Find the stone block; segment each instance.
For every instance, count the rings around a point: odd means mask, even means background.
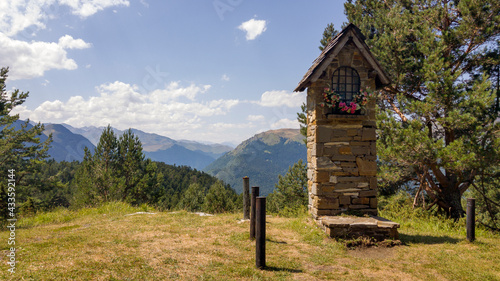
[[[359,192],[344,192],[343,195],[346,196],[350,196],[351,198],[359,196]]]
[[[338,141],[340,142],[328,142],[323,145],[327,146],[349,146],[350,144],[350,142]]]
[[[328,157],[316,157],[318,158],[313,158],[313,163],[316,162],[316,168],[319,169],[329,169],[334,168],[335,165],[334,164]]]
[[[356,157],[352,155],[333,155],[331,158],[332,161],[349,161],[354,162],[356,161]]]
[[[345,167],[343,168],[342,169],[343,173],[341,174],[337,174],[339,175],[356,176],[360,175],[358,169],[359,168],[353,168]]]
[[[364,121],[362,121],[362,125],[365,127],[371,127],[375,128],[376,126],[376,121],[366,120]]]
[[[338,153],[342,155],[352,155],[351,147],[347,146],[342,146],[344,147],[339,147],[338,149]]]
[[[341,162],[339,163],[342,168],[357,168],[357,164],[354,162]]]
[[[351,152],[352,154],[357,156],[362,155],[369,155],[371,154],[371,150],[369,146],[351,146]]]
[[[372,142],[370,146],[370,153],[372,156],[376,156],[377,155],[376,152],[377,154],[376,146],[376,142]]]
[[[338,177],[336,176],[330,176],[330,180],[329,181],[330,183],[334,183],[334,184],[338,183]]]
[[[368,205],[353,205],[355,204],[347,206],[350,207],[348,208],[354,210],[363,209],[367,209],[371,207]]]
[[[313,198],[313,207],[319,209],[338,209],[339,207],[339,200],[338,198],[318,197],[317,196]]]
[[[353,182],[341,182],[336,184],[335,185],[335,190],[340,192],[340,191],[344,192],[348,191],[355,192],[361,191],[362,190],[357,188],[357,184]]]
[[[362,133],[362,141],[376,141],[376,129],[374,128],[363,128]]]
[[[313,178],[313,177],[315,173],[314,169],[307,169],[307,176],[308,180],[311,180],[312,182]]]
[[[323,144],[319,143],[315,143],[312,145],[311,154],[312,156],[319,157],[323,156]]]
[[[333,137],[336,138],[341,137],[345,137],[349,134],[347,134],[347,130],[345,129],[339,129],[334,127],[332,133],[333,133]]]
[[[322,125],[318,125],[316,129],[316,134],[315,134],[317,142],[320,143],[324,143],[329,142],[332,140],[333,136],[333,131],[331,127],[330,126]]]
[[[370,208],[377,209],[378,201],[378,199],[376,198],[370,198],[369,201]]]
[[[320,171],[316,172],[315,177],[313,177],[313,181],[316,182],[322,183],[323,182],[329,182],[330,176],[328,172],[326,171]]]
[[[359,129],[347,129],[347,136],[356,136],[361,135],[361,130]]]
[[[361,189],[369,188],[369,183],[367,182],[359,182],[357,185],[358,188],[363,188]]]
[[[345,176],[347,177],[338,177],[338,182],[363,182],[368,180],[364,177],[349,177]]]
[[[372,142],[370,141],[351,141],[349,144],[352,146],[365,146],[370,147]]]
[[[318,188],[318,183],[314,183],[310,185],[310,193],[313,195],[318,195],[320,194]]]
[[[359,205],[369,205],[370,203],[370,198],[362,197],[360,198],[356,198],[352,199],[352,204]]]
[[[361,191],[360,192],[360,196],[363,197],[376,197],[378,193],[377,190],[363,190]]]
[[[351,203],[351,197],[349,196],[341,196],[338,198],[340,199],[339,202],[341,205],[350,205]]]
[[[313,216],[317,217],[322,216],[335,216],[340,214],[341,212],[340,210],[328,209],[320,209],[312,208],[311,212]]]
[[[358,166],[359,171],[359,175],[364,176],[376,176],[377,172],[377,165],[375,161],[371,161],[365,160],[360,157],[356,157],[356,162]]]

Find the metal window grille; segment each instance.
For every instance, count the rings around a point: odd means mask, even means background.
[[[346,66],[342,66],[335,71],[332,78],[332,84],[337,94],[339,94],[343,102],[348,102],[352,101],[354,96],[358,94],[360,89],[360,78],[358,72],[353,68]]]

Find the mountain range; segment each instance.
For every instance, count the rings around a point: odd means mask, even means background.
[[[256,135],[240,144],[234,149],[216,160],[205,168],[204,171],[218,178],[231,185],[237,193],[241,193],[243,188],[242,178],[246,176],[250,177],[250,186],[260,186],[260,195],[264,196],[270,193],[274,190],[274,186],[278,181],[278,175],[284,175],[292,165],[300,159],[307,160],[307,150],[304,142],[304,138],[298,129],[278,129],[264,132]]]
[[[290,167],[300,159],[306,160],[306,146],[304,142],[304,138],[297,129],[283,129],[267,131],[256,135],[244,141],[233,149],[229,146],[220,144],[205,144],[193,141],[181,140],[176,140],[163,136],[132,129],[133,133],[139,137],[143,146],[143,150],[147,158],[168,164],[180,166],[187,166],[204,171],[218,178],[231,185],[238,194],[242,192],[242,178],[246,176],[250,177],[250,186],[260,186],[260,194],[265,196],[274,190],[274,186],[278,180],[278,175],[284,175]],[[50,157],[58,161],[83,161],[84,148],[88,147],[93,152],[105,127],[90,127],[76,128],[66,124],[45,124],[45,130],[40,137],[43,142],[52,134],[53,141],[48,152]],[[118,138],[124,131],[113,129]],[[15,126],[20,127],[19,121]],[[29,124],[28,129],[33,125]]]
[[[200,170],[233,148],[229,146],[220,144],[204,144],[193,141],[178,141],[158,134],[148,133],[135,129],[131,129],[134,135],[138,136],[141,141],[143,147],[143,151],[146,157],[154,161],[158,161],[173,165],[184,166],[188,166]],[[80,135],[84,137],[95,146],[97,145],[101,134],[105,128],[92,126],[80,128],[76,128],[66,124],[61,125],[73,134]],[[114,128],[112,129],[119,138],[125,131]]]

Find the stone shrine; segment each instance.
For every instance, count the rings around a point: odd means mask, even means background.
[[[307,141],[309,212],[331,237],[360,236],[364,234],[381,239],[385,237],[396,238],[399,224],[377,217],[377,169],[375,100],[370,100],[362,108],[354,106],[353,103],[361,104],[362,96],[359,92],[368,89],[375,90],[391,83],[390,79],[371,53],[360,30],[354,24],[350,24],[336,36],[327,45],[300,82],[295,91],[304,91],[307,87]],[[340,100],[336,103],[338,107],[325,106],[325,102],[331,102],[327,89],[331,89]],[[333,217],[341,214],[368,215],[373,217],[342,219],[338,217]]]

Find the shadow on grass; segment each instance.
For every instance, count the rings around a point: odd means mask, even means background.
[[[297,273],[301,273],[304,271],[297,269],[290,268],[278,267],[271,266],[267,266],[263,268],[263,270],[277,272],[282,272]]]
[[[288,244],[287,242],[283,241],[279,241],[271,239],[266,239],[267,242],[279,244]]]
[[[441,236],[419,235],[409,235],[400,233],[399,236],[400,240],[405,244],[411,243],[422,244],[441,244],[448,243],[455,244],[461,241],[462,240],[454,238],[447,236]]]

